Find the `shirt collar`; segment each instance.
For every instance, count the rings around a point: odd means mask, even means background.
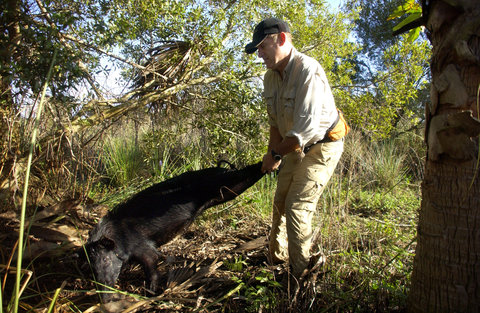
[[[290,73],[292,72],[294,61],[295,54],[298,52],[296,50],[293,46],[290,54],[290,58],[288,63],[283,72],[283,75],[284,79],[288,78]]]

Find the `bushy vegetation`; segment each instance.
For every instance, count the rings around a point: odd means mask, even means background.
[[[424,39],[411,43],[404,36],[391,37],[392,21],[385,21],[389,11],[400,4],[400,0],[382,1],[346,0],[342,10],[334,11],[322,1],[246,1],[226,2],[117,0],[108,2],[13,0],[0,4],[3,13],[0,17],[10,28],[1,35],[0,74],[0,210],[7,222],[15,221],[25,195],[26,216],[33,219],[34,213],[67,201],[83,204],[89,217],[88,207],[102,204],[109,208],[145,187],[187,171],[215,166],[218,160],[226,160],[239,167],[260,160],[266,148],[267,118],[261,95],[263,67],[258,60],[243,53],[243,47],[251,38],[251,32],[257,21],[268,16],[278,16],[290,22],[296,48],[319,60],[327,73],[338,107],[342,109],[354,130],[347,138],[344,155],[320,202],[315,222],[318,232],[318,248],[328,257],[324,272],[313,292],[298,305],[301,309],[345,312],[402,310],[410,272],[415,233],[416,210],[419,206],[419,186],[423,173],[424,148],[419,129],[423,122],[423,107],[428,99],[428,45]],[[261,180],[237,201],[208,211],[196,222],[200,225],[223,221],[223,229],[241,229],[246,219],[268,225],[276,179],[273,173]],[[247,301],[246,311],[282,311],[285,307],[285,295],[275,282],[270,269],[261,267],[255,273],[241,272],[247,261],[239,258],[226,262],[226,266],[240,273],[231,278],[236,285],[232,293]],[[30,281],[27,298],[40,297],[44,308],[54,290],[43,290]],[[37,97],[43,83],[49,86],[44,111],[37,128],[34,121],[39,115]],[[0,265],[11,265],[15,243],[0,250]],[[29,156],[33,160],[30,182],[26,194],[22,190]],[[0,295],[0,311],[12,303],[3,283]],[[217,299],[226,311],[235,309],[227,297]],[[29,155],[30,136],[38,130],[39,136]],[[48,66],[52,61],[55,66],[51,79],[45,82]],[[55,218],[52,223],[71,217],[68,210]],[[122,91],[111,91],[112,86],[119,87]]]

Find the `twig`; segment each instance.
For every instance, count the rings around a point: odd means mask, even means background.
[[[8,272],[11,266],[12,261],[14,256],[14,251],[15,251],[18,244],[18,239],[13,246],[12,252],[6,266],[2,265],[0,265],[0,267],[5,267],[6,269],[6,271],[4,279],[2,285],[2,290],[5,290],[6,283],[7,277]]]
[[[377,274],[384,270],[396,259],[412,244],[417,240],[417,239],[416,235],[405,247],[386,263],[383,267],[376,271],[377,273]]]
[[[201,308],[196,309],[194,312],[198,312],[202,310],[206,310],[207,308],[216,304],[230,297],[237,292],[242,288],[243,288],[245,284],[243,282],[238,285],[238,286],[231,290],[223,296],[209,304]]]
[[[7,266],[0,264],[0,269],[5,269],[7,273],[5,274],[8,274],[9,270],[11,273],[15,273],[20,272],[26,275],[26,278],[21,287],[19,290],[19,296],[22,294],[30,280],[33,274],[33,271],[22,269],[19,271],[18,272],[16,267],[13,267]]]
[[[393,224],[393,226],[398,227],[416,227],[415,225],[401,224]],[[386,222],[382,221],[372,217],[370,217],[368,218],[374,221],[382,224],[386,224]]]

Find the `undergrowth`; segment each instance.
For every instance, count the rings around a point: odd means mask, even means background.
[[[416,232],[417,210],[420,206],[419,170],[411,167],[418,167],[411,161],[420,162],[416,157],[423,152],[407,150],[397,141],[405,141],[405,138],[380,142],[368,142],[357,133],[353,132],[346,141],[344,154],[335,173],[320,200],[314,222],[318,235],[313,249],[322,253],[327,259],[322,275],[317,281],[315,292],[296,307],[316,312],[400,312],[404,310],[413,258]],[[225,227],[240,228],[244,219],[261,219],[269,221],[277,177],[273,174],[265,177],[234,201],[207,210],[195,223],[205,225],[223,219]],[[260,269],[260,276],[254,279],[249,275],[241,277],[233,276],[232,280],[239,284],[238,293],[247,299],[248,307],[242,308],[248,312],[281,312],[290,309],[285,301],[280,301],[284,296],[266,269]],[[176,173],[213,165],[200,162],[202,154],[190,155],[188,160],[193,160],[191,164],[175,159],[176,171],[164,169],[160,173]],[[243,260],[237,260],[228,266],[242,268]],[[236,310],[226,300],[224,310]],[[163,155],[174,155],[163,150]],[[166,157],[161,162],[170,162]],[[163,174],[162,179],[169,178]]]
[[[333,176],[320,199],[314,221],[317,234],[313,249],[322,253],[326,261],[313,287],[295,306],[294,310],[309,312],[403,312],[412,268],[416,232],[417,210],[420,206],[420,191],[421,171],[416,168],[420,162],[417,157],[423,152],[404,149],[394,141],[368,142],[354,132],[347,138],[344,154]],[[110,144],[105,147],[104,164],[110,170],[103,173],[109,178],[92,188],[90,195],[98,202],[111,207],[152,184],[175,176],[186,171],[215,166],[217,160],[205,159],[205,153],[192,147],[200,147],[201,143],[191,141],[182,148],[168,149],[169,141],[152,146],[152,139],[146,144],[135,145],[131,139],[115,140],[110,139]],[[231,260],[225,260],[224,265],[236,274],[231,277],[233,287],[230,293],[218,298],[224,312],[233,312],[239,309],[230,298],[242,299],[245,304],[241,309],[247,312],[286,312],[292,309],[289,299],[266,264],[256,265],[254,272],[245,272],[249,267],[246,260],[238,257]],[[276,174],[267,175],[235,200],[207,210],[195,223],[204,227],[221,221],[224,229],[242,230],[245,220],[269,223],[276,182]],[[254,158],[240,162],[233,155],[231,162],[238,167],[258,161]],[[55,293],[42,290],[42,294]],[[188,156],[178,151],[188,151]],[[69,312],[80,312],[72,308]]]
[[[408,169],[410,156],[393,142],[365,143],[355,136],[347,141],[345,155],[320,200],[314,222],[318,236],[312,249],[316,252],[320,250],[327,260],[322,270],[324,274],[317,280],[313,294],[303,299],[304,303],[298,303],[295,310],[310,312],[404,312],[415,247],[417,211],[420,206],[420,193],[419,178],[408,173],[419,173]],[[219,208],[205,214],[199,222],[204,223],[218,219],[237,219],[257,214],[261,218],[269,220],[275,187],[275,177],[267,177],[244,194],[235,206],[241,208],[241,213],[237,210],[226,210]],[[246,283],[252,279],[247,276],[242,281],[241,295],[249,299],[250,306],[246,308],[247,312],[286,312],[292,309],[289,303],[281,300],[285,298],[283,291],[268,284],[260,285]],[[352,149],[356,150],[356,156],[351,155]],[[228,312],[228,301],[225,306]],[[232,278],[238,281],[238,277]]]

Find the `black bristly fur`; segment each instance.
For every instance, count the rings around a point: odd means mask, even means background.
[[[157,247],[168,242],[188,227],[198,215],[208,208],[231,200],[253,185],[264,175],[261,171],[261,162],[239,170],[217,167],[188,172],[150,187],[138,193],[125,202],[117,206],[105,216],[101,220],[91,232],[86,247],[87,252],[95,273],[97,281],[110,286],[114,285],[120,273],[122,267],[128,260],[135,260],[143,265],[150,288],[153,292],[157,291],[159,276],[156,270],[156,265],[159,257]]]

